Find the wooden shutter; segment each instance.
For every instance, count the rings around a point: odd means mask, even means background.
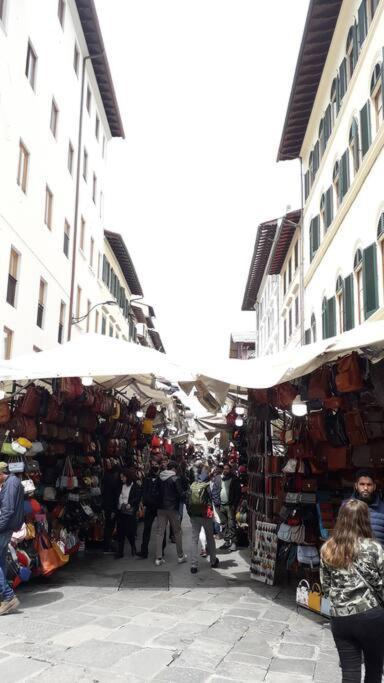
[[[317,172],[319,168],[320,155],[319,154],[319,139],[314,146],[313,155],[313,176],[315,177]]]
[[[328,300],[327,304],[328,312],[328,337],[332,337],[336,335],[336,300],[334,296]]]
[[[305,345],[309,345],[311,342],[311,331],[310,329],[306,329],[304,333],[304,343]]]
[[[338,90],[339,94],[339,103],[338,108],[340,108],[341,104],[347,89],[347,67],[346,58],[344,58],[341,63],[339,69],[339,76],[338,80],[339,86]]]
[[[350,182],[349,159],[349,150],[346,150],[342,156],[340,162],[340,179],[339,183],[340,197],[340,202],[342,201],[347,192],[349,188]]]
[[[358,60],[359,49],[358,42],[358,28],[355,20],[355,22],[353,28],[353,42],[352,53],[353,69],[355,68]]]
[[[326,299],[323,300],[322,309],[322,333],[323,339],[329,338],[328,337],[328,303]]]
[[[368,100],[360,112],[361,136],[361,141],[362,157],[364,157],[369,148],[371,144],[371,126],[370,105],[370,101]]]
[[[309,194],[310,187],[309,186],[309,172],[308,170],[305,174],[304,179],[304,188],[305,200],[308,198]]]
[[[378,288],[377,265],[377,260],[376,243],[373,243],[363,251],[363,284],[364,306],[364,315],[366,319],[372,315],[377,309],[379,304],[378,299]]]
[[[310,261],[312,261],[315,254],[319,247],[320,243],[320,219],[319,215],[312,219],[310,226]]]
[[[331,104],[329,104],[325,112],[324,117],[324,147],[326,147],[327,143],[332,131],[332,113]]]
[[[327,191],[325,195],[325,225],[326,229],[330,226],[333,220],[333,187],[331,186]]]
[[[362,0],[362,1],[358,9],[358,31],[359,47],[361,47],[366,37],[367,33],[367,13],[366,0]]]
[[[344,290],[343,295],[344,299],[343,303],[344,331],[348,331],[354,327],[354,291],[353,274],[351,274],[344,279]]]

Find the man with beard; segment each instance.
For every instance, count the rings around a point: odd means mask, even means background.
[[[376,490],[376,485],[372,472],[368,470],[359,470],[356,475],[355,484],[355,491],[352,498],[358,499],[366,503],[369,508],[370,520],[374,536],[384,547],[384,504]]]

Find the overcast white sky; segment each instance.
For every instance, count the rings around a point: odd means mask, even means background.
[[[230,331],[255,329],[255,317],[240,311],[258,223],[282,214],[288,205],[299,206],[300,196],[298,162],[275,163],[309,0],[149,0],[96,0],[97,8],[126,133],[126,141],[114,140],[109,147],[110,184],[105,209],[107,227],[122,233],[134,262],[148,302],[156,308],[159,330],[168,353],[191,362],[228,357]]]

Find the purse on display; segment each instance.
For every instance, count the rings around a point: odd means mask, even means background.
[[[367,435],[361,415],[359,410],[355,409],[344,413],[344,418],[345,430],[350,444],[354,446],[358,446],[366,444],[368,440]]]
[[[34,385],[30,385],[27,389],[25,393],[21,398],[17,406],[17,412],[23,416],[32,418],[37,416],[39,412],[42,393],[40,389]]]
[[[62,489],[67,489],[72,490],[70,489],[78,488],[78,478],[74,474],[74,473],[70,457],[68,455],[64,464],[62,475],[58,478],[58,487]]]
[[[40,562],[40,568],[41,572],[44,576],[48,576],[66,563],[59,557],[48,536],[44,533],[39,533],[35,539],[35,547],[38,553]]]
[[[21,456],[19,458],[15,453],[13,456],[9,456],[8,463],[8,469],[11,474],[19,474],[24,472],[25,466],[24,460],[23,460]]]
[[[331,394],[331,378],[332,376],[330,366],[324,365],[313,372],[309,380],[308,389],[308,400],[314,400],[318,399],[323,400],[328,398]]]
[[[299,583],[296,590],[296,603],[304,606],[308,607],[309,594],[310,590],[310,586],[307,580],[303,579]]]
[[[321,601],[321,606],[320,610],[323,615],[329,617],[330,615],[330,600],[329,598],[325,598],[322,594]]]
[[[312,568],[320,564],[320,558],[318,550],[315,546],[307,545],[298,545],[297,552],[297,559],[300,564],[308,565]]]
[[[317,412],[313,412],[308,415],[308,428],[310,437],[313,442],[323,442],[327,441],[327,434],[326,430],[324,413],[321,411]]]
[[[309,593],[308,600],[308,607],[313,610],[317,612],[321,612],[321,589],[318,583],[314,583]]]
[[[336,388],[339,393],[349,393],[361,391],[364,385],[363,377],[360,365],[359,355],[355,352],[341,359],[337,363],[337,373],[335,379]]]
[[[8,401],[0,401],[0,424],[2,425],[6,424],[10,421],[11,417],[11,414],[9,405]]]
[[[294,385],[289,382],[285,382],[276,386],[273,391],[275,396],[275,405],[279,408],[283,410],[289,410],[292,408],[292,404],[297,395],[297,389]]]
[[[336,447],[340,447],[348,445],[349,441],[345,429],[343,414],[339,411],[326,411],[325,418],[325,425],[327,440],[332,446]]]
[[[335,447],[328,443],[318,444],[318,454],[320,458],[325,458],[328,464],[328,470],[333,471],[337,471],[348,467],[348,451],[346,447]]]

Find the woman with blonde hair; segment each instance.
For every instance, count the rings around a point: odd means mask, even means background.
[[[380,543],[374,540],[370,522],[368,505],[360,500],[350,500],[340,509],[333,535],[322,547],[320,573],[323,592],[325,597],[329,597],[331,608],[331,629],[340,658],[343,683],[360,683],[362,659],[364,654],[365,674],[365,683],[381,683],[384,659],[384,551]]]

